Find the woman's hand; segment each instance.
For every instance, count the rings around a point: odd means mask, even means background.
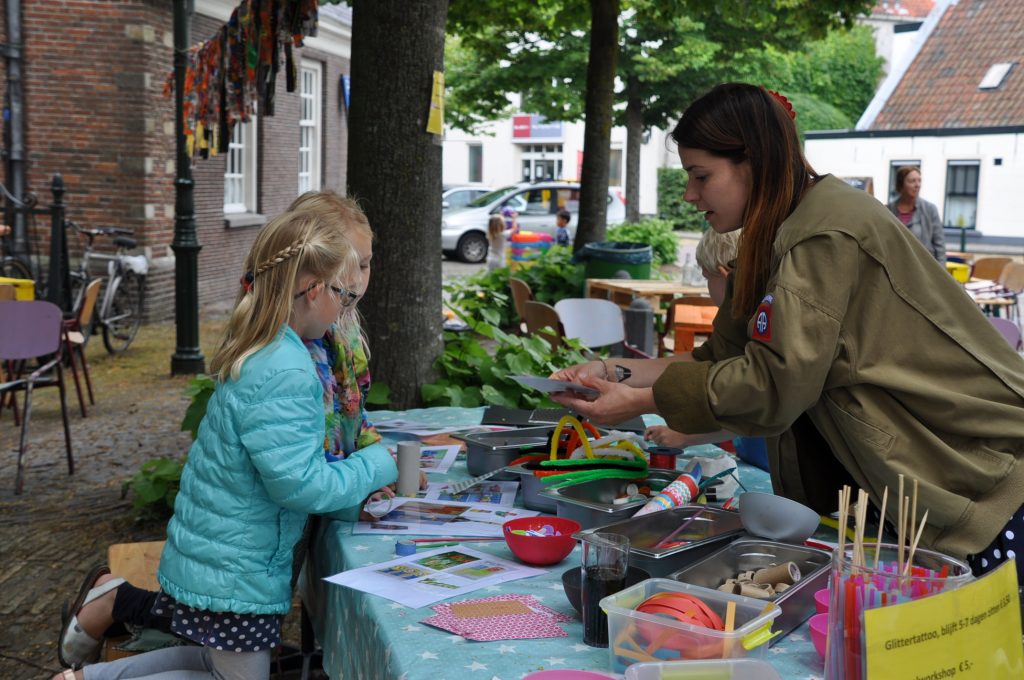
[[[644,440],[652,442],[658,446],[666,447],[685,448],[688,444],[688,439],[687,435],[673,430],[666,426],[661,425],[653,426],[647,428],[644,434]]]
[[[615,383],[599,378],[583,377],[575,381],[583,385],[598,390],[599,396],[585,399],[572,392],[562,392],[549,395],[552,400],[590,419],[600,423],[611,424],[619,423],[635,416],[657,412],[652,388],[632,388],[620,383]]]
[[[600,360],[596,360],[561,369],[551,374],[550,378],[556,380],[560,380],[579,383],[583,378],[595,378],[606,379],[607,376],[605,364]]]

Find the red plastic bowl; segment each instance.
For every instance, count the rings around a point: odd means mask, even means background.
[[[821,658],[824,660],[826,651],[826,644],[828,632],[828,613],[816,614],[812,616],[809,623],[810,631],[810,636],[815,649]]]
[[[511,519],[503,525],[503,534],[508,547],[517,558],[524,563],[536,566],[544,566],[558,563],[571,553],[577,542],[572,536],[573,533],[580,531],[581,525],[576,521],[564,518],[544,516]],[[515,531],[543,530],[546,525],[552,527],[555,535],[545,536],[530,536],[513,533]]]

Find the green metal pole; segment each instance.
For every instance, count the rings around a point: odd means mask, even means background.
[[[187,152],[183,116],[183,92],[190,35],[191,0],[174,0],[174,61],[175,93],[176,168],[175,191],[175,225],[174,240],[171,247],[175,254],[175,298],[176,350],[171,359],[171,374],[176,375],[201,373],[205,371],[205,361],[199,346],[198,295],[198,254],[201,247],[197,236],[194,212],[194,186],[191,170],[191,159]]]

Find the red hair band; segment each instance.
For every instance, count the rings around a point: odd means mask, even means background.
[[[768,93],[785,108],[790,117],[795,120],[797,114],[789,100],[783,95],[776,91],[768,90]]]

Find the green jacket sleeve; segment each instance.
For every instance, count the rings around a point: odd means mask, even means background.
[[[688,433],[699,433],[724,428],[746,435],[776,435],[786,430],[799,416],[820,399],[825,383],[839,353],[844,350],[840,331],[850,292],[857,282],[858,250],[855,242],[839,233],[830,232],[802,242],[783,255],[748,331],[750,336],[742,355],[709,363],[673,364],[654,385],[655,402],[671,428]],[[760,315],[763,325],[757,326]]]

